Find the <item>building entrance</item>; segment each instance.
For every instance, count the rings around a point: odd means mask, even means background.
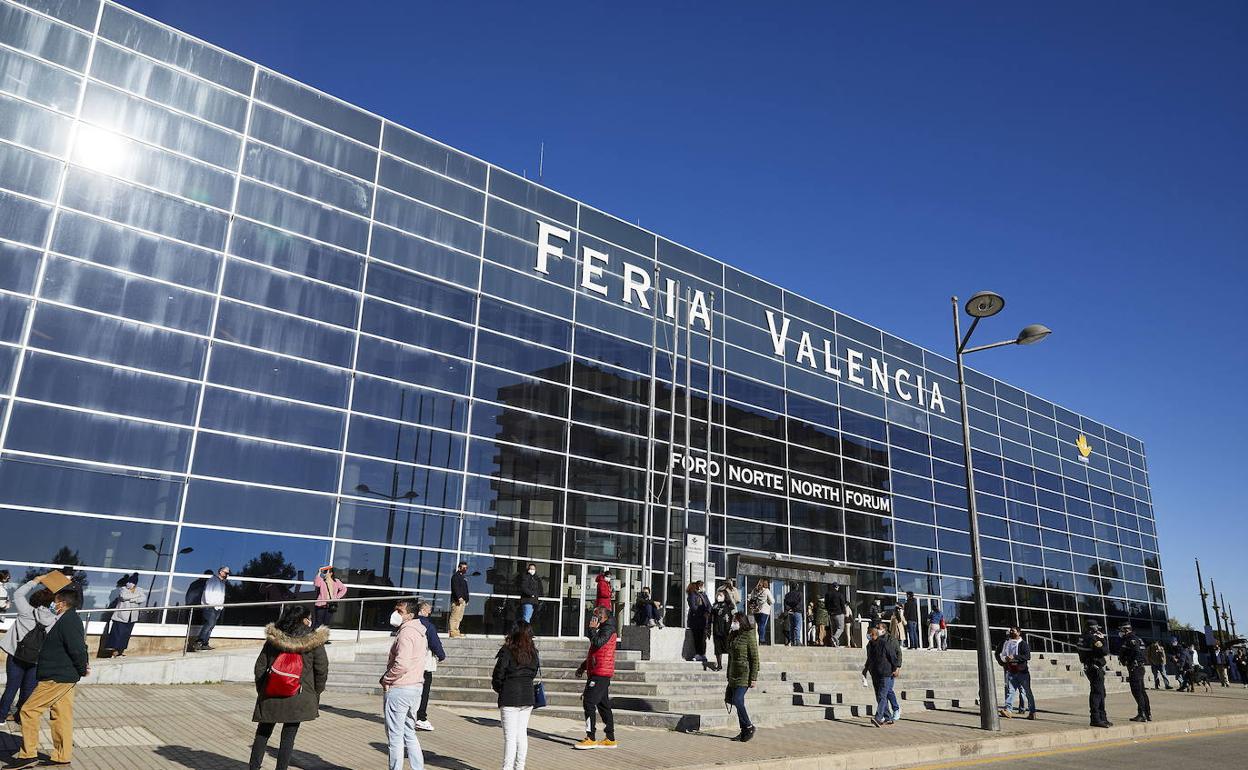
[[[597,577],[605,565],[599,564],[570,562],[564,564],[564,573],[560,588],[560,636],[579,637],[585,634],[590,613],[596,604],[598,592]],[[606,565],[609,570],[609,582],[612,594],[609,604],[617,630],[631,621],[631,612],[642,586],[641,569]]]
[[[933,595],[922,595],[916,594],[915,599],[917,600],[919,613],[917,634],[918,638],[918,648],[932,648],[941,649],[942,639],[933,639],[929,631],[929,622],[932,612],[941,608],[941,598]],[[896,603],[904,608],[907,600],[906,594],[899,594]],[[913,646],[909,640],[904,640],[907,647]],[[911,620],[903,616],[903,620]]]

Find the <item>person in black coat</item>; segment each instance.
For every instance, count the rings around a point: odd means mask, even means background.
[[[686,588],[687,598],[687,625],[693,649],[693,660],[706,663],[706,642],[710,632],[711,604],[703,589],[704,583],[700,581],[694,581]]]
[[[884,623],[879,623],[869,629],[870,639],[866,648],[866,661],[862,671],[863,676],[870,676],[874,686],[877,703],[872,721],[875,726],[880,727],[893,724],[892,712],[889,705],[889,695],[892,690],[895,678],[900,670],[902,662],[902,654],[899,646],[894,643],[885,632]]]
[[[514,770],[525,766],[528,745],[527,728],[535,703],[534,684],[540,670],[540,658],[532,636],[530,623],[518,620],[515,628],[498,651],[491,679],[492,688],[498,695],[498,704],[504,735],[504,755],[503,770]]]
[[[922,620],[918,602],[913,592],[908,591],[904,607],[904,616],[907,642],[907,646],[911,649],[918,649],[921,645],[919,630],[919,625]]]
[[[451,602],[449,624],[449,637],[456,638],[462,636],[460,629],[466,606],[470,596],[468,583],[466,576],[469,564],[465,561],[460,561],[456,570],[452,575],[450,584],[451,592]]]
[[[521,576],[518,587],[521,598],[521,620],[525,623],[531,623],[543,592],[542,580],[537,576],[537,566],[531,563],[527,565],[525,574]]]
[[[794,587],[783,596],[783,606],[788,619],[786,630],[788,637],[788,645],[793,646],[800,646],[804,645],[803,626],[803,611],[802,606],[803,600],[801,591]]]
[[[845,617],[848,606],[845,596],[839,583],[833,582],[825,597],[825,606],[829,614],[830,625],[827,645],[834,647],[839,646],[841,637],[845,629]]]
[[[319,697],[326,687],[329,665],[325,645],[329,637],[329,627],[312,628],[312,615],[305,605],[288,606],[276,623],[265,627],[266,642],[255,662],[254,674],[257,691],[257,699],[252,718],[257,724],[248,770],[260,770],[275,724],[282,723],[276,770],[287,770],[300,723],[315,720],[319,714]],[[299,691],[290,697],[271,697],[265,694],[270,669],[281,653],[301,653],[303,665]]]

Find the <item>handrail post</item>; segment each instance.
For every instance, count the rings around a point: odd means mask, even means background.
[[[190,633],[193,619],[193,609],[187,609],[188,615],[185,635],[184,644],[182,650],[182,656],[185,657],[188,653]]]
[[[357,617],[357,627],[356,644],[358,645],[361,639],[362,627],[362,619],[364,603],[363,601],[359,602]]]

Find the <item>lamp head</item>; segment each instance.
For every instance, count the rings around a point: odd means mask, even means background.
[[[1003,297],[993,292],[984,291],[976,293],[966,302],[965,309],[970,316],[977,318],[989,317],[998,314],[1004,307],[1005,301]]]
[[[1016,341],[1020,345],[1030,345],[1041,341],[1052,333],[1048,327],[1040,324],[1033,324],[1025,327],[1021,330]]]
[[[149,543],[142,546],[144,550],[154,551],[153,552],[157,551],[157,546],[153,544]]]
[[[356,486],[355,488],[355,492],[367,494],[371,491],[368,485],[361,483]]]

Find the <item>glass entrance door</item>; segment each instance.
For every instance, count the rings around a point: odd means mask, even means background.
[[[597,577],[604,565],[583,563],[565,563],[563,579],[560,586],[561,623],[560,636],[577,637],[585,635],[589,616],[597,600]],[[611,611],[617,629],[631,622],[632,609],[642,588],[641,569],[621,567],[608,565],[610,583],[612,590]]]
[[[932,641],[929,637],[928,631],[929,627],[929,619],[933,611],[941,608],[941,600],[939,596],[915,594],[919,610],[918,635],[920,648],[929,648]],[[898,596],[897,603],[904,608],[907,597],[903,594]]]

